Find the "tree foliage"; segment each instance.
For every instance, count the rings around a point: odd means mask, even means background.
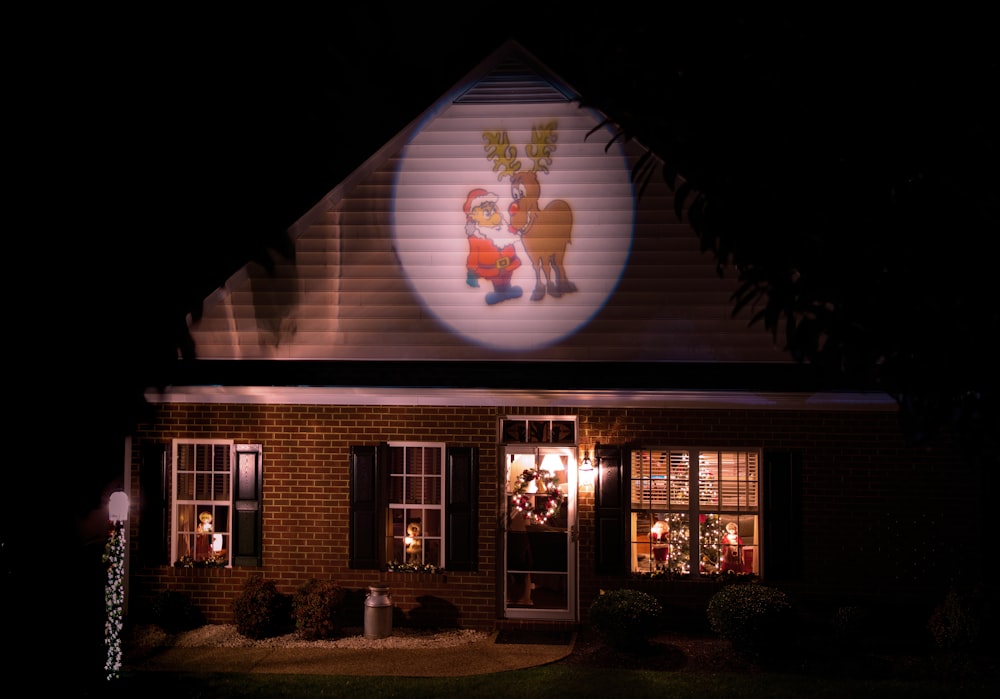
[[[618,139],[639,141],[652,155],[635,169],[639,182],[656,174],[652,162],[674,187],[677,215],[690,223],[704,251],[714,256],[719,274],[737,278],[732,313],[774,335],[797,360],[815,365],[833,386],[880,388],[898,400],[905,435],[918,442],[951,425],[973,440],[990,437],[997,425],[994,339],[999,321],[989,251],[999,223],[996,128],[1000,116],[990,88],[1000,82],[997,60],[972,23],[952,26],[938,16],[838,18],[757,12],[720,16],[690,32],[665,35],[660,26],[638,32],[628,62],[588,70],[590,103],[602,108],[619,130]]]

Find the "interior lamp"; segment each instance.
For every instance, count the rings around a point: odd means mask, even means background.
[[[542,461],[541,468],[552,473],[559,471],[565,470],[566,467],[562,457],[556,454],[548,454],[543,457]]]

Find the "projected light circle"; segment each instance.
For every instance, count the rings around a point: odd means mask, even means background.
[[[392,219],[395,250],[406,277],[425,310],[453,332],[470,342],[498,350],[525,351],[550,346],[576,333],[598,313],[618,285],[632,246],[634,218],[633,190],[624,153],[618,143],[607,149],[612,133],[604,128],[586,137],[598,124],[598,116],[573,104],[545,105],[454,105],[428,119],[402,151],[394,187]],[[514,173],[533,172],[537,181],[537,210],[532,209],[530,199],[520,199],[514,210]],[[503,217],[501,225],[480,225],[470,239],[468,208],[489,201],[493,208],[473,210],[473,214],[491,211]],[[533,158],[532,140],[540,136],[549,140],[548,157]],[[538,284],[531,257],[551,261],[547,272],[542,264]],[[519,233],[510,231],[510,221],[527,224]],[[561,250],[561,265],[553,267]],[[477,272],[469,274],[470,259]],[[522,182],[517,193],[526,191]]]

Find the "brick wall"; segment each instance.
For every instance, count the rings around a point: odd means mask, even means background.
[[[980,530],[977,476],[959,459],[956,447],[948,442],[913,449],[902,442],[893,412],[857,412],[676,409],[537,409],[429,406],[193,405],[163,404],[153,423],[144,426],[133,439],[133,490],[138,487],[138,452],[149,440],[166,444],[173,438],[221,438],[263,445],[264,567],[215,570],[131,567],[130,604],[139,610],[159,591],[169,588],[189,592],[212,623],[232,623],[232,602],[249,574],[262,574],[289,595],[309,578],[332,579],[352,591],[359,615],[368,585],[389,585],[399,623],[420,623],[439,615],[467,628],[489,628],[499,621],[497,550],[500,475],[497,439],[497,420],[508,414],[578,414],[580,447],[591,450],[594,444],[644,443],[726,448],[749,447],[802,451],[804,576],[790,585],[798,594],[846,598],[910,595],[924,599],[938,592],[967,555],[961,548],[972,541],[969,532]],[[450,446],[474,446],[480,449],[479,529],[479,570],[435,576],[348,569],[348,461],[350,445],[402,440],[447,442]],[[629,583],[594,578],[593,493],[584,491],[579,498],[580,608],[583,614],[601,587]],[[142,523],[137,516],[130,520],[132,549],[142,546]]]

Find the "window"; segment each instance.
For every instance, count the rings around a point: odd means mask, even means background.
[[[172,556],[175,561],[186,563],[228,565],[231,524],[230,519],[232,468],[230,455],[232,443],[228,441],[208,441],[202,442],[174,440],[172,454],[174,493],[173,541],[174,545]]]
[[[478,549],[477,543],[478,453],[475,448],[449,447],[441,443],[399,442],[370,446],[362,445],[350,447],[350,568],[424,570],[430,567],[455,571],[476,569]]]
[[[389,523],[387,538],[387,559],[389,563],[442,568],[444,564],[443,556],[445,540],[443,527],[444,511],[444,465],[445,453],[443,444],[389,443]]]
[[[724,451],[670,448],[640,449],[631,453],[629,484],[630,544],[628,553],[631,571],[641,573],[666,572],[683,575],[714,575],[722,573],[757,573],[759,564],[759,493],[760,453],[749,450]]]
[[[536,416],[524,417],[512,416],[502,420],[500,424],[500,442],[508,444],[531,444],[542,443],[568,445],[576,445],[576,418],[572,416]]]
[[[259,565],[261,533],[261,450],[259,445],[234,445],[231,440],[179,440],[173,440],[171,457],[172,471],[171,551],[170,558],[176,565],[221,567],[232,565]]]

